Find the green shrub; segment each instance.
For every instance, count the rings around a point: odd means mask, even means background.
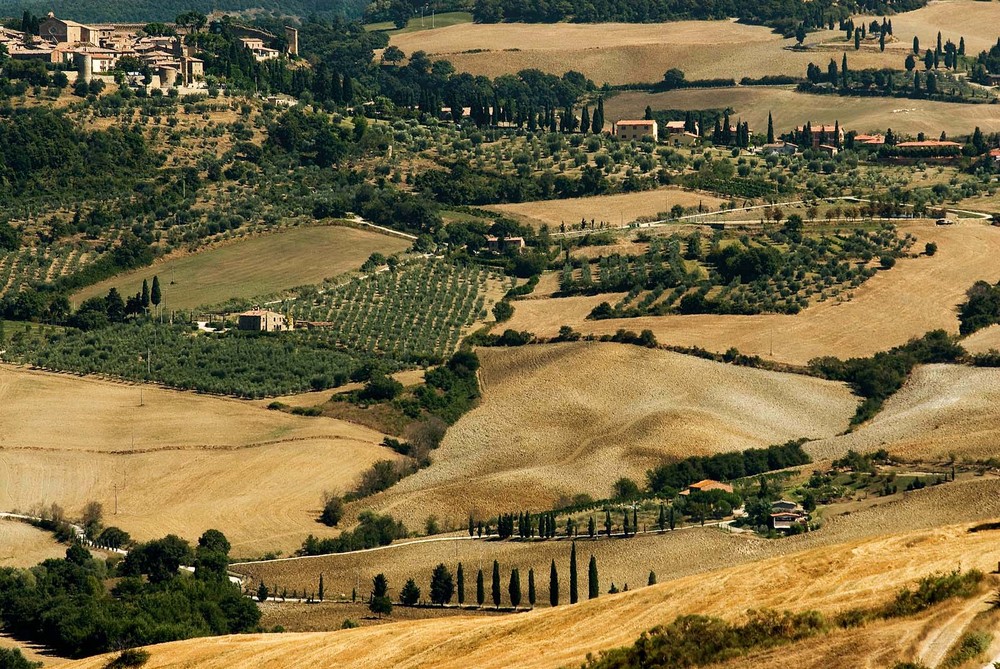
[[[143,649],[127,649],[122,652],[105,665],[105,669],[127,669],[144,666],[148,661],[150,657],[150,653]]]

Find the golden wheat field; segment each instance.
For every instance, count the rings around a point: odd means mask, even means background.
[[[864,356],[899,345],[932,329],[958,330],[956,306],[964,300],[965,291],[980,278],[993,283],[1000,280],[1000,268],[991,259],[1000,249],[1000,229],[972,222],[944,227],[927,222],[900,225],[900,230],[915,234],[917,250],[930,240],[940,246],[937,255],[901,259],[891,271],[881,272],[854,291],[851,301],[814,302],[798,315],[675,315],[589,321],[585,316],[601,301],[615,302],[619,296],[609,295],[517,301],[514,316],[506,326],[548,337],[555,336],[560,326],[568,325],[583,333],[610,334],[621,328],[637,331],[650,328],[662,344],[703,347],[720,353],[734,346],[744,353],[793,364],[804,364],[814,357],[829,355],[841,357]]]
[[[553,231],[557,231],[563,222],[568,227],[577,225],[583,220],[607,223],[611,228],[626,225],[641,217],[654,217],[678,204],[686,208],[697,208],[700,204],[715,211],[724,201],[720,197],[708,194],[676,188],[665,188],[657,190],[633,193],[519,203],[492,206],[487,208],[509,215],[537,227],[546,224]]]
[[[248,636],[186,641],[153,648],[149,667],[303,667],[323,664],[350,667],[562,667],[580,662],[588,652],[633,642],[640,632],[684,613],[698,613],[738,620],[745,609],[763,607],[830,612],[885,602],[900,588],[931,572],[974,567],[990,572],[1000,556],[994,532],[968,533],[966,524],[913,530],[900,523],[900,513],[887,503],[880,518],[866,512],[843,519],[855,529],[867,520],[866,538],[848,538],[834,528],[780,541],[764,542],[777,551],[770,557],[691,575],[615,595],[607,595],[575,605],[541,609],[510,617],[459,617],[392,624],[331,633]],[[924,521],[918,514],[946,503],[975,501],[977,513],[999,514],[997,481],[950,486],[954,491],[921,491],[910,496],[925,502],[906,507],[906,517],[919,527]],[[902,656],[924,653],[929,630],[925,629],[927,619],[918,618],[895,631],[890,650]],[[972,509],[955,506],[930,515],[968,516]],[[100,667],[107,658],[92,658],[71,666]],[[825,640],[831,651],[839,645],[836,636]],[[861,662],[842,666],[868,666]],[[990,595],[984,589],[981,601]]]
[[[84,289],[72,296],[76,303],[95,296],[103,296],[113,286],[124,296],[138,293],[144,278],[150,281],[155,274],[159,277],[163,294],[163,307],[169,309],[192,309],[200,306],[217,304],[232,298],[252,298],[303,285],[315,284],[360,267],[370,254],[377,251],[387,255],[405,250],[411,243],[401,238],[345,226],[319,225],[294,228],[233,241],[193,253],[183,252],[168,256],[148,267],[122,274]]]
[[[12,520],[0,519],[0,567],[31,567],[47,559],[65,557],[66,546],[58,543],[54,540],[51,534],[22,522]]]
[[[606,118],[611,122],[626,118],[642,118],[645,108],[688,110],[731,107],[734,111],[733,116],[748,122],[752,131],[761,132],[766,131],[768,114],[772,113],[776,133],[788,132],[810,120],[814,124],[839,122],[842,129],[863,132],[884,132],[888,129],[913,136],[921,132],[937,137],[943,131],[950,135],[970,133],[977,125],[985,132],[1000,132],[1000,105],[966,104],[896,98],[861,98],[801,93],[790,87],[738,87],[729,88],[677,90],[663,93],[625,92],[608,99],[605,104]]]
[[[0,510],[29,509],[37,504],[59,503],[72,515],[92,500],[103,504],[107,523],[117,525],[143,540],[173,532],[193,540],[208,527],[222,530],[233,541],[235,554],[252,555],[273,549],[288,550],[298,546],[307,534],[325,529],[315,522],[324,490],[350,489],[359,474],[376,460],[395,457],[391,451],[379,445],[384,436],[372,430],[328,418],[307,418],[271,411],[243,402],[145,386],[140,407],[140,386],[25,370],[3,365],[0,378]],[[119,514],[113,516],[117,488]]]
[[[909,12],[892,15],[894,36],[901,41],[904,47],[911,48],[913,35],[918,37],[921,51],[935,47],[937,34],[941,32],[943,41],[952,40],[956,45],[964,36],[968,55],[974,55],[995,45],[998,37],[997,27],[1000,22],[1000,7],[994,2],[984,2],[977,0],[932,0],[925,7]],[[854,22],[869,21],[882,17],[856,17]]]
[[[994,325],[978,331],[970,335],[963,339],[962,345],[969,353],[978,354],[989,352],[991,350],[1000,350],[1000,326]]]
[[[876,67],[902,67],[904,57],[891,48],[882,54],[876,46],[855,52],[838,31],[826,31],[810,34],[805,43],[817,50],[790,50],[795,39],[785,39],[764,26],[752,26],[729,21],[681,21],[661,24],[583,24],[567,23],[545,24],[465,24],[392,36],[391,43],[408,55],[421,49],[432,57],[447,59],[460,71],[493,77],[533,68],[559,75],[570,70],[580,71],[597,84],[654,83],[660,81],[669,68],[679,68],[691,79],[759,77],[765,75],[803,76],[809,62],[826,63],[833,55],[839,59],[843,48],[848,46],[850,61],[855,68]]]
[[[412,528],[421,527],[430,513],[463,527],[470,511],[487,518],[506,508],[549,508],[560,497],[585,492],[599,499],[609,495],[614,481],[625,475],[642,482],[646,470],[668,458],[762,446],[802,437],[832,436],[844,430],[858,402],[845,386],[802,376],[741,368],[673,353],[612,344],[580,343],[525,347],[520,349],[481,349],[483,398],[480,406],[464,416],[448,432],[440,448],[434,452],[432,466],[406,478],[386,492],[367,499],[365,506],[401,518]]]

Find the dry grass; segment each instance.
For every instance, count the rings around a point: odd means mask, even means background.
[[[961,342],[963,347],[971,354],[976,354],[985,353],[991,350],[1000,350],[1000,325],[994,325],[980,330],[967,337]]]
[[[842,128],[861,132],[874,131],[885,132],[886,128],[892,128],[894,132],[912,135],[923,132],[936,137],[944,130],[949,134],[968,134],[977,125],[985,132],[1000,132],[1000,105],[964,104],[894,98],[862,98],[800,93],[789,87],[739,87],[726,89],[691,89],[652,94],[637,92],[627,92],[606,100],[606,118],[610,122],[625,118],[641,118],[647,104],[654,109],[676,109],[691,110],[732,107],[735,111],[734,116],[748,122],[752,130],[762,132],[766,129],[768,113],[772,111],[776,133],[786,132],[808,120],[814,123],[832,123],[838,120]]]
[[[939,30],[944,41],[950,39],[957,45],[961,37],[965,38],[967,55],[974,56],[996,44],[997,36],[997,24],[1000,19],[1000,8],[994,3],[975,0],[934,0],[925,7],[917,10],[892,16],[894,35],[900,40],[905,48],[911,47],[914,34],[919,37],[921,51],[934,47]],[[855,17],[857,25],[863,20],[869,22],[877,17]]]
[[[825,31],[809,35],[806,45],[817,45],[820,51],[794,51],[784,48],[795,44],[794,39],[784,39],[765,27],[739,24],[734,21],[681,21],[661,24],[468,24],[393,36],[390,42],[409,54],[422,49],[432,56],[448,59],[460,71],[493,77],[534,67],[559,76],[569,70],[580,71],[599,85],[661,81],[665,70],[676,67],[682,69],[689,79],[757,77],[770,74],[803,76],[809,61],[824,64],[832,56],[841,57],[843,33]],[[876,47],[855,52],[851,43],[848,50],[852,67],[901,67],[904,56],[891,50],[881,54]],[[818,45],[838,40],[829,49]]]
[[[163,291],[164,307],[168,309],[187,309],[219,303],[231,298],[251,298],[302,285],[314,284],[358,268],[375,251],[389,254],[405,250],[410,245],[408,240],[359,229],[332,225],[320,225],[295,228],[231,242],[204,251],[171,255],[149,267],[123,274],[87,288],[72,296],[76,303],[93,296],[101,296],[114,286],[124,295],[137,293],[143,280],[158,274]]]
[[[976,280],[999,281],[1000,269],[991,259],[1000,249],[1000,230],[973,222],[938,228],[929,222],[903,225],[901,229],[916,235],[918,250],[927,240],[937,242],[939,250],[935,256],[901,259],[893,270],[880,273],[853,292],[853,299],[847,302],[829,301],[812,304],[797,316],[764,314],[753,316],[707,315],[649,317],[588,321],[585,316],[601,301],[616,302],[617,296],[611,295],[558,299],[542,299],[519,302],[508,326],[520,330],[529,330],[541,336],[554,336],[561,325],[570,325],[582,333],[613,333],[620,328],[632,330],[652,329],[661,343],[686,346],[700,346],[720,353],[733,346],[743,352],[798,365],[818,356],[831,355],[840,357],[865,356],[894,346],[937,328],[958,332],[956,305],[964,300],[964,293]]]
[[[22,522],[11,520],[0,520],[0,567],[31,567],[47,559],[65,557],[66,546],[62,545],[55,541],[50,533],[41,530]]]
[[[340,387],[321,391],[308,392],[253,401],[253,404],[265,407],[274,402],[279,402],[294,407],[310,407],[324,404],[330,400],[331,396],[361,389],[366,384],[362,383],[348,383]],[[406,370],[390,375],[406,387],[417,385],[423,382],[425,370],[421,369]]]
[[[712,195],[675,188],[665,188],[659,190],[625,194],[566,199],[550,200],[493,206],[488,208],[516,217],[537,227],[547,223],[551,231],[557,231],[563,222],[568,227],[578,225],[582,219],[608,223],[612,227],[626,225],[641,217],[655,216],[662,212],[669,212],[672,206],[679,204],[687,208],[697,207],[701,204],[715,210],[725,201]]]
[[[829,613],[852,607],[876,605],[889,599],[896,590],[931,572],[974,567],[989,571],[997,564],[996,536],[989,532],[970,534],[963,525],[925,529],[927,521],[964,517],[972,513],[997,515],[1000,511],[997,481],[977,482],[913,494],[906,503],[892,504],[850,516],[820,532],[780,541],[760,542],[766,549],[751,558],[735,556],[734,565],[705,574],[695,574],[625,593],[554,609],[541,609],[521,615],[492,618],[465,616],[378,626],[333,633],[234,637],[189,641],[153,648],[149,667],[196,667],[200,669],[255,667],[309,667],[323,664],[344,667],[560,667],[579,663],[588,652],[633,642],[641,631],[685,613],[719,615],[733,620],[749,607],[815,609]],[[894,630],[893,648],[903,654],[920,642],[927,618],[916,618]],[[808,643],[825,644],[824,653],[838,646],[846,653],[842,636]],[[106,660],[95,658],[72,665],[81,668],[98,667]],[[869,642],[858,647],[885,654],[885,646]],[[688,562],[697,562],[703,556],[691,554]],[[794,666],[774,662],[767,666]]]
[[[315,522],[323,490],[350,489],[359,474],[376,460],[395,456],[379,444],[384,436],[372,430],[326,418],[304,418],[271,411],[243,402],[145,386],[142,392],[145,406],[139,407],[139,386],[36,372],[4,366],[0,386],[0,509],[27,508],[39,503],[59,503],[73,515],[92,499],[104,504],[108,523],[120,526],[142,540],[173,532],[192,539],[211,526],[227,533],[240,555],[255,555],[271,549],[291,550],[309,533],[326,529]],[[115,487],[119,487],[119,514],[113,517]]]
[[[947,460],[951,455],[965,459],[987,459],[997,456],[996,445],[1000,436],[1000,415],[995,409],[1000,401],[1000,369],[945,365],[928,365],[917,369],[906,385],[887,402],[885,408],[871,421],[854,433],[808,444],[806,448],[814,457],[822,459],[840,457],[849,449],[865,452],[886,448],[893,454],[906,458]]]
[[[830,436],[844,430],[857,402],[845,386],[806,377],[741,368],[667,352],[615,344],[577,343],[479,351],[482,361],[483,402],[450,429],[431,466],[402,481],[390,490],[368,500],[366,505],[403,519],[410,528],[422,527],[426,517],[433,513],[461,528],[471,511],[484,518],[511,508],[548,509],[561,496],[585,492],[597,499],[607,497],[618,477],[629,476],[642,483],[646,470],[668,458],[762,446],[800,437]]]

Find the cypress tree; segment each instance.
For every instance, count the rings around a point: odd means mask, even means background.
[[[457,597],[459,605],[465,604],[465,594],[464,571],[462,563],[459,561],[457,569]]]
[[[883,52],[885,51],[885,36],[886,34],[883,30],[881,33],[880,31],[880,36],[879,41],[880,51]]]
[[[501,600],[501,590],[500,571],[498,561],[494,560],[492,576],[492,600],[498,610]]]
[[[919,54],[920,49],[919,46],[919,38],[916,36],[913,37],[912,49],[914,54]]]
[[[604,114],[604,108],[603,97],[598,97],[597,107],[594,113],[592,123],[592,132],[595,134],[599,134],[603,132],[604,123],[605,119]]]
[[[477,606],[482,607],[485,601],[485,597],[484,576],[482,569],[479,569],[477,576]]]
[[[675,510],[672,504],[670,508],[669,520],[669,524],[670,530],[675,530]]]
[[[318,598],[321,603],[324,599],[325,590],[324,587],[324,577],[321,573],[319,577],[318,592]]]
[[[854,46],[855,50],[859,50],[860,48],[860,40],[861,36],[860,31],[855,31],[854,36]]]
[[[559,585],[557,569],[554,558],[551,563],[550,572],[550,581],[549,585],[550,605],[553,607],[558,606],[559,602]]]
[[[511,572],[509,585],[508,589],[511,603],[515,610],[516,610],[521,601],[521,591],[519,569],[515,567]]]
[[[842,59],[841,70],[842,82],[842,86],[847,89],[848,85],[848,63],[846,53],[844,53]]]
[[[767,143],[772,144],[775,142],[775,139],[773,123],[771,112],[769,111],[768,117],[767,136]],[[661,517],[663,508],[661,503]]]
[[[628,511],[626,510],[623,515],[623,533],[626,538],[629,536],[630,528],[630,520]]]
[[[475,525],[474,520],[471,514],[468,521],[468,532],[470,537],[474,536],[475,532]]]
[[[937,41],[936,45],[935,54],[939,55],[943,52],[942,45],[942,35],[940,30],[937,35]]]
[[[148,282],[145,278],[142,283],[141,295],[140,300],[142,305],[144,309],[148,309],[150,305],[151,301],[150,291]]]
[[[591,132],[591,121],[589,107],[585,105],[582,110],[581,115],[581,132],[586,133],[584,134]]]
[[[588,575],[588,589],[589,599],[593,599],[599,596],[599,589],[597,563],[595,556],[591,555],[589,564]]]
[[[533,608],[536,602],[536,595],[535,580],[533,568],[529,568],[528,577],[528,597],[529,605]]]
[[[151,291],[150,296],[151,301],[154,306],[158,306],[161,302],[162,296],[160,285],[158,278],[158,276],[154,276],[153,279]]]
[[[612,527],[610,511],[609,509],[606,509],[605,525],[605,529],[606,533],[609,538],[611,537]]]
[[[596,531],[596,525],[593,516],[590,516],[588,523],[588,534],[590,538],[594,538]]]
[[[638,532],[637,509],[634,505],[633,507],[632,516],[632,521],[633,535]]]
[[[966,56],[966,47],[965,43],[964,36],[960,37],[960,41],[958,49],[958,55],[962,56]]]
[[[664,505],[661,503],[659,507],[658,527],[661,532],[664,531],[666,524],[666,517]]]
[[[352,80],[350,76],[345,74],[343,78],[342,93],[342,101],[346,104],[350,104],[354,98],[354,88]]]
[[[570,603],[573,604],[577,603],[578,599],[578,589],[577,566],[575,540],[572,545],[570,561]]]
[[[651,570],[649,574],[648,581],[647,585],[651,586],[656,584],[657,582],[657,578],[655,573],[656,572]]]
[[[644,120],[653,120],[653,115],[651,107],[648,104],[645,109],[644,118]]]

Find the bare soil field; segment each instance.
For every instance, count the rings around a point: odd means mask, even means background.
[[[955,365],[927,365],[917,369],[907,384],[887,402],[884,409],[875,418],[854,433],[807,444],[805,449],[816,459],[840,458],[849,448],[863,453],[885,448],[895,455],[905,458],[946,460],[953,455],[961,459],[986,460],[997,456],[996,445],[1000,439],[1000,414],[996,409],[1000,400],[1000,369],[971,367]]]
[[[745,25],[730,21],[681,21],[661,24],[581,24],[567,23],[545,24],[465,24],[392,36],[391,43],[409,54],[422,49],[431,56],[447,59],[460,71],[493,77],[532,68],[559,75],[569,70],[580,71],[597,84],[652,83],[660,81],[667,70],[676,67],[684,71],[688,79],[759,77],[765,75],[804,76],[808,62],[826,63],[831,54],[785,49],[795,43],[794,39],[784,39],[766,27]],[[883,54],[876,48],[855,52],[851,43],[849,57],[851,67],[903,67],[903,58],[889,50]],[[839,31],[823,31],[809,35],[806,45],[816,45],[843,38]]]
[[[245,402],[144,386],[140,408],[140,386],[38,372],[4,365],[0,377],[0,510],[28,509],[37,504],[57,502],[74,515],[90,500],[103,503],[108,524],[118,525],[143,540],[173,532],[193,540],[210,526],[224,531],[233,543],[237,555],[255,555],[271,549],[291,550],[310,532],[318,534],[327,529],[315,522],[324,490],[347,490],[373,461],[396,456],[381,445],[382,433],[328,418],[306,418],[267,410]],[[113,515],[117,487],[118,515]]]
[[[949,134],[967,134],[977,125],[985,132],[1000,132],[1000,105],[965,104],[895,98],[862,98],[800,93],[789,87],[738,87],[731,88],[677,90],[663,93],[626,92],[608,99],[605,104],[606,118],[611,122],[624,118],[642,118],[645,108],[690,110],[731,107],[735,110],[734,117],[745,120],[755,132],[766,129],[768,112],[772,112],[776,133],[786,132],[808,120],[816,123],[839,122],[842,128],[864,132],[891,130],[914,136],[921,131],[936,136],[945,131]]]
[[[558,231],[560,224],[565,223],[567,227],[579,224],[583,218],[587,221],[606,222],[611,228],[626,225],[641,217],[654,216],[662,212],[668,212],[675,205],[679,204],[684,207],[697,207],[701,204],[715,210],[725,201],[713,195],[675,188],[664,188],[653,191],[579,198],[551,200],[491,206],[487,208],[513,216],[536,227],[546,223],[551,231]]]
[[[105,295],[111,287],[116,287],[123,296],[139,292],[143,280],[159,275],[163,294],[163,306],[167,309],[188,309],[220,303],[228,299],[258,297],[302,285],[315,284],[360,267],[370,254],[377,251],[388,255],[407,249],[410,243],[405,239],[350,227],[331,225],[320,225],[294,228],[234,241],[201,251],[168,256],[151,266],[120,275],[89,287],[72,296],[77,304],[90,297]]]
[[[0,567],[31,567],[47,559],[65,557],[66,546],[55,541],[51,534],[19,521],[0,519]]]
[[[927,529],[925,511],[937,521],[950,515],[965,516],[975,501],[975,513],[1000,514],[997,481],[950,486],[909,496],[916,504],[892,504],[845,518],[839,527],[781,541],[759,542],[776,552],[753,561],[737,558],[733,566],[684,577],[570,606],[540,609],[520,615],[491,618],[467,616],[392,624],[331,633],[244,636],[185,641],[153,648],[149,667],[303,667],[324,664],[342,667],[562,667],[580,663],[587,652],[632,643],[640,632],[689,612],[737,618],[748,608],[811,609],[833,612],[853,607],[876,605],[890,599],[898,589],[931,572],[974,567],[991,571],[999,556],[994,532],[968,533],[965,524]],[[891,650],[906,654],[920,642],[927,618],[917,618],[891,636]],[[101,667],[107,658],[92,658],[71,666],[85,668]],[[867,538],[844,536],[864,532]],[[870,643],[864,647],[878,649],[878,644]]]
[[[470,511],[484,518],[510,508],[549,508],[561,496],[585,492],[597,499],[608,497],[614,482],[624,475],[643,482],[647,469],[669,458],[763,446],[796,438],[831,436],[844,430],[858,402],[845,386],[802,376],[742,368],[672,353],[616,344],[580,343],[525,347],[520,349],[480,349],[484,395],[481,405],[462,418],[448,432],[430,467],[401,481],[390,490],[366,500],[366,506],[402,519],[412,528],[421,527],[430,513],[463,528]]]
[[[944,228],[925,222],[902,225],[901,230],[917,236],[916,249],[922,249],[925,242],[935,241],[940,249],[934,257],[902,258],[891,271],[881,272],[854,291],[852,300],[814,303],[797,315],[676,315],[590,321],[585,317],[600,301],[616,302],[617,295],[519,301],[508,327],[531,331],[540,336],[555,336],[560,326],[568,325],[583,333],[610,334],[621,328],[636,331],[651,329],[663,345],[699,346],[720,353],[734,346],[744,353],[793,364],[804,364],[814,357],[829,355],[841,357],[865,356],[903,343],[938,327],[954,333],[958,330],[956,306],[964,299],[965,291],[979,278],[993,283],[1000,280],[1000,269],[991,259],[1000,249],[1000,229],[970,222]]]

